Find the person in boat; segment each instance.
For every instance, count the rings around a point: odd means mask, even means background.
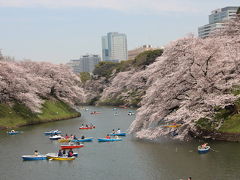
[[[16,132],[14,131],[16,130],[11,130],[12,133]]]
[[[38,150],[35,150],[34,152],[34,156],[38,156],[39,155]]]
[[[62,157],[63,155],[62,150],[59,150],[58,155],[58,157]]]
[[[69,137],[66,133],[65,138],[65,139],[69,139]]]
[[[91,125],[90,127],[94,127],[94,126],[91,122],[90,126]]]
[[[59,130],[57,129],[58,130],[54,130],[54,135],[58,135],[57,134]]]
[[[75,144],[73,142],[69,142],[70,147],[71,146]]]
[[[177,129],[173,130],[175,131],[172,131],[171,135],[173,136],[177,136],[178,134]]]
[[[81,128],[84,128],[84,124],[83,125],[82,123]]]
[[[84,134],[81,138],[81,139],[85,139],[85,138]]]
[[[73,156],[73,152],[71,148],[68,152],[68,157],[72,157]]]
[[[114,129],[112,130],[112,134],[115,134],[116,133]]]
[[[122,133],[121,132],[120,128],[118,128],[117,133],[118,134]]]
[[[64,148],[62,152],[63,156],[67,155],[66,154],[66,150]]]
[[[201,145],[201,147],[202,149],[206,149],[208,144],[209,143],[205,143]]]
[[[108,133],[105,138],[108,139],[112,138],[110,137]]]
[[[86,128],[88,128],[89,127],[86,123]]]
[[[78,138],[74,135],[73,139],[76,140],[78,140]]]

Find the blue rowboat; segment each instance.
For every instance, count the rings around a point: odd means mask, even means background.
[[[31,155],[23,155],[22,158],[24,161],[28,161],[39,160],[46,160],[47,158],[47,156],[45,155],[37,155],[39,156]]]
[[[93,138],[91,137],[83,139],[74,140],[76,139],[72,140],[70,141],[72,142],[92,142],[93,140]]]
[[[57,135],[63,133],[60,131],[51,131],[47,132],[44,132],[44,133],[46,136],[51,135]]]
[[[113,133],[115,134],[110,134],[110,136],[126,136],[126,133]]]
[[[122,139],[110,139],[104,138],[100,138],[99,137],[98,142],[109,142],[118,141],[122,141]]]
[[[201,146],[198,146],[198,153],[200,154],[204,154],[209,152],[210,148],[210,146],[206,146],[206,148],[202,148]]]
[[[11,131],[6,133],[10,135],[15,135],[21,133],[19,131],[15,131],[13,132]]]

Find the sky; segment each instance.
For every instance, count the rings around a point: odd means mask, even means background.
[[[165,45],[172,41],[185,36],[191,33],[197,34],[197,27],[208,23],[208,16],[212,10],[228,6],[240,6],[240,0],[0,0],[0,47],[3,55],[14,57],[18,60],[29,59],[36,61],[46,61],[54,63],[65,63],[72,59],[77,59],[81,56],[87,54],[97,54],[101,55],[101,37],[109,32],[118,32],[127,34],[128,46],[128,50],[147,44],[151,44],[155,47],[160,47]]]

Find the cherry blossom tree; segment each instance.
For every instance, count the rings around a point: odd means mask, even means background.
[[[25,61],[23,62],[18,62],[0,61],[0,103],[22,103],[35,112],[40,112],[41,105],[43,104],[44,100],[53,97],[72,105],[79,103],[85,102],[85,95],[82,88],[79,87],[81,83],[79,78],[67,67],[63,65],[56,65],[49,63]]]
[[[138,90],[147,91],[141,102],[141,108],[139,108],[136,118],[130,127],[129,131],[139,138],[153,139],[157,139],[162,136],[169,136],[176,129],[163,127],[169,123],[178,123],[183,125],[178,130],[179,136],[175,136],[174,138],[184,139],[188,137],[189,130],[194,131],[196,121],[203,117],[211,118],[214,114],[215,106],[223,108],[234,103],[239,97],[230,93],[233,86],[240,84],[240,74],[239,70],[240,66],[240,19],[238,15],[236,18],[228,22],[225,27],[209,38],[203,39],[195,37],[191,35],[173,42],[165,47],[163,55],[156,60],[156,62],[150,65],[144,70],[138,71],[134,70],[118,73],[113,79],[108,87],[103,90],[101,100],[113,97],[122,96],[133,89]]]
[[[178,40],[169,44],[166,48],[162,56],[153,64],[148,67],[145,72],[148,78],[147,82],[148,88],[145,96],[142,101],[142,106],[138,111],[136,119],[130,127],[130,131],[140,138],[154,139],[166,135],[170,135],[174,128],[166,128],[162,125],[169,123],[181,123],[182,125],[179,129],[179,135],[174,138],[183,139],[187,137],[190,129],[195,131],[195,122],[202,117],[211,117],[214,113],[214,106],[224,107],[233,103],[238,97],[230,93],[232,86],[240,84],[240,75],[239,71],[240,63],[240,39],[239,37],[240,33],[239,18],[236,18],[227,25],[221,33],[209,38],[204,39],[196,38],[192,36]]]

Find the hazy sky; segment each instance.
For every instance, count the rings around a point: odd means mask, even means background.
[[[146,44],[150,44],[154,46],[162,46],[171,41],[184,36],[191,32],[197,35],[197,27],[208,23],[208,16],[212,10],[228,6],[240,6],[240,0],[0,0],[0,48],[4,55],[13,56],[17,59],[31,59],[37,61],[47,61],[55,63],[65,63],[71,59],[75,59],[87,53],[95,53],[101,55],[101,36],[113,31],[127,34],[128,42],[128,50]]]

